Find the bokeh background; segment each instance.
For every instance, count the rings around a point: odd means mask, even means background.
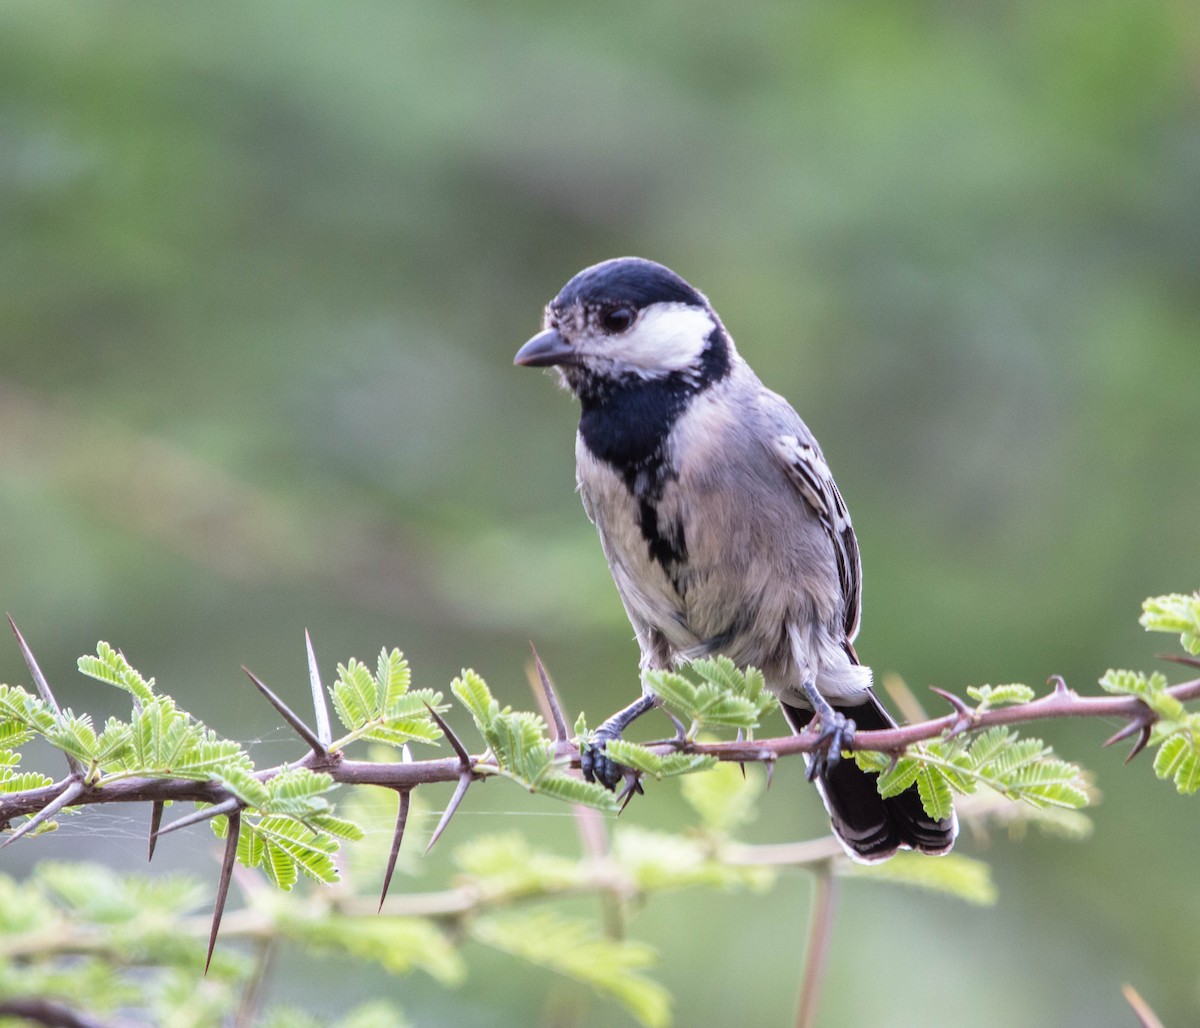
[[[1091,3],[642,3],[66,4],[27,1],[0,8],[0,596],[21,625],[65,703],[105,716],[120,700],[73,674],[74,658],[106,638],[204,720],[274,763],[295,748],[240,675],[245,662],[287,696],[304,697],[303,628],[311,629],[323,665],[401,645],[423,685],[444,687],[462,665],[475,666],[508,702],[526,705],[527,640],[535,640],[571,707],[601,717],[636,694],[636,647],[572,485],[573,405],[546,377],[510,366],[545,303],[580,266],[626,252],[663,260],[707,293],[760,376],[791,399],[820,437],[855,517],[866,571],[862,655],[918,689],[1063,676],[1084,691],[1110,666],[1148,667],[1171,640],[1145,636],[1135,622],[1144,595],[1200,588],[1200,22],[1190,0],[1097,0]],[[1131,981],[1169,1024],[1200,1021],[1199,807],[1099,745],[1108,725],[1045,725],[1046,738],[1094,771],[1103,797],[1090,841],[964,837],[962,850],[993,862],[1001,900],[990,910],[865,882],[844,888],[822,1015],[826,1025],[1128,1025],[1120,984]],[[790,1022],[809,899],[807,878],[795,873],[767,897],[684,893],[651,904],[632,928],[659,947],[680,1024]],[[418,1024],[538,1024],[566,987],[481,953],[465,986],[450,993],[419,977],[393,982],[341,962],[283,961],[275,990],[331,1013],[366,995],[392,994]],[[142,825],[105,811],[3,854],[6,873],[53,854],[143,867]],[[512,825],[569,854],[573,825],[496,787],[470,800],[446,841]],[[819,835],[826,823],[798,768],[783,768],[751,837],[773,842]],[[213,873],[209,834],[162,844],[155,862]],[[678,827],[687,819],[667,784],[626,816]],[[0,646],[0,679],[28,681],[14,644]],[[447,857],[434,851],[414,889],[442,880]],[[624,1023],[615,1007],[593,1002],[586,1024]]]

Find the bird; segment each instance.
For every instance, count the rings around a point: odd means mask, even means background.
[[[872,689],[872,673],[855,652],[862,600],[860,553],[848,510],[816,438],[786,400],[765,386],[744,359],[706,296],[664,265],[638,257],[620,257],[587,267],[569,280],[545,308],[542,329],[518,349],[515,365],[552,369],[581,406],[575,449],[577,487],[641,650],[640,669],[674,669],[701,657],[723,654],[738,666],[759,668],[794,733],[819,729],[818,746],[806,759],[841,846],[855,862],[879,863],[903,848],[938,855],[951,850],[957,833],[956,815],[936,820],[925,813],[915,785],[885,800],[878,793],[876,775],[839,756],[857,729],[889,729],[897,725]],[[599,726],[580,760],[585,777],[613,789],[627,771],[604,754],[605,745],[658,703],[643,677],[643,695]]]

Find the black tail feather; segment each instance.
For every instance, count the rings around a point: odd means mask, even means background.
[[[939,820],[931,818],[925,813],[915,784],[897,796],[884,799],[878,793],[875,774],[862,771],[853,760],[843,759],[817,778],[817,784],[829,814],[833,831],[853,857],[864,862],[877,862],[887,859],[903,846],[932,855],[944,854],[952,848],[957,832],[957,819],[953,816]],[[896,727],[895,722],[874,694],[870,693],[865,701],[856,705],[834,705],[837,711],[852,719],[859,730],[875,730]],[[783,703],[784,714],[795,731],[802,731],[812,717],[811,711]]]

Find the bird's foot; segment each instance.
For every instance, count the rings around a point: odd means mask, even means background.
[[[611,759],[606,752],[607,742],[620,737],[620,731],[604,732],[604,726],[600,726],[590,742],[581,747],[581,769],[586,780],[590,782],[598,782],[610,791],[615,791],[618,783],[625,782],[617,801],[620,805],[618,813],[623,812],[635,794],[645,794],[638,772]]]
[[[644,695],[627,707],[610,717],[598,727],[587,742],[580,742],[580,766],[585,779],[590,782],[597,782],[613,792],[619,782],[624,781],[628,784],[621,797],[627,802],[634,792],[642,792],[637,772],[609,758],[605,750],[609,741],[620,738],[627,727],[642,714],[656,706],[657,702],[653,696]]]
[[[613,792],[618,784],[634,773],[631,769],[618,763],[607,755],[606,748],[609,741],[620,738],[621,730],[604,723],[594,732],[591,739],[581,747],[580,758],[580,766],[584,777],[587,781],[598,783]]]
[[[825,711],[820,711],[808,727],[812,730],[814,725],[819,725],[817,744],[811,755],[807,771],[807,779],[811,781],[830,772],[841,759],[842,751],[851,745],[856,731],[855,722],[840,712],[828,707]]]

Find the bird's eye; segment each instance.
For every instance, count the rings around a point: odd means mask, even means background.
[[[636,311],[627,306],[620,306],[605,311],[601,317],[601,324],[605,331],[611,334],[619,334],[630,328],[636,319]]]

